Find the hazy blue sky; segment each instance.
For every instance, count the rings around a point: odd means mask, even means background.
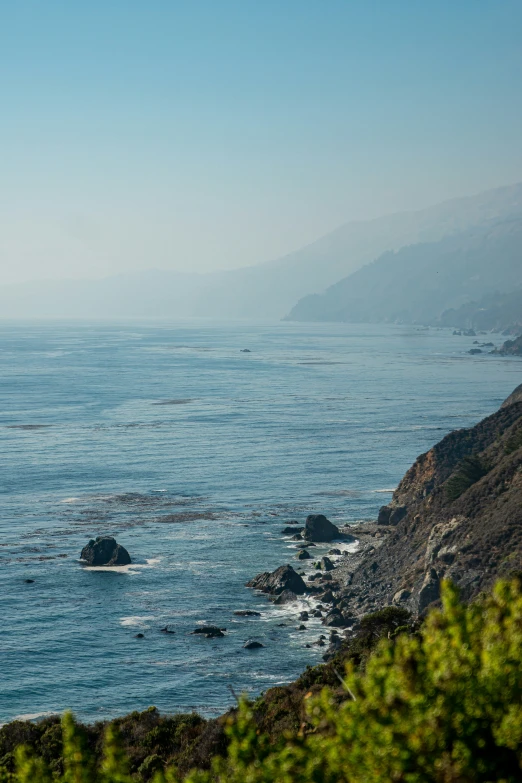
[[[204,270],[245,265],[276,257],[296,248],[348,220],[430,205],[440,200],[522,180],[522,2],[516,0],[255,0],[65,0],[2,0],[0,10],[0,282],[45,277],[96,276],[146,267]]]

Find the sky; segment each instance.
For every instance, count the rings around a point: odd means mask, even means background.
[[[0,284],[46,278],[94,278],[152,268],[202,272],[249,265],[283,256],[346,222],[424,206],[522,180],[522,3],[517,0],[261,0],[92,0],[87,2],[4,0],[0,4]]]

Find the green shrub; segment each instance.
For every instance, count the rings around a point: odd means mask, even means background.
[[[446,491],[447,495],[450,500],[456,500],[471,486],[481,479],[488,471],[487,467],[477,456],[468,456],[462,460],[455,473],[446,483]]]
[[[309,722],[296,730],[283,732],[276,739],[259,730],[254,707],[244,700],[236,714],[229,719],[227,729],[229,741],[227,757],[215,758],[211,771],[193,771],[184,783],[406,783],[519,783],[522,779],[522,592],[520,579],[498,583],[492,594],[471,605],[461,604],[456,589],[449,583],[442,584],[442,610],[432,611],[415,634],[399,632],[405,618],[396,612],[376,613],[368,624],[373,627],[387,620],[397,634],[395,638],[381,638],[362,671],[350,660],[346,666],[344,702],[332,689],[324,688],[318,697],[309,692],[304,696]],[[103,762],[96,766],[69,714],[63,717],[63,776],[54,776],[54,783],[132,783],[113,726],[108,727]],[[50,782],[50,773],[43,759],[33,758],[23,746],[16,751],[16,772],[0,771],[0,780],[12,783]],[[155,773],[154,783],[173,783],[180,780],[173,769],[162,772],[160,756],[150,755],[140,770],[140,778]]]

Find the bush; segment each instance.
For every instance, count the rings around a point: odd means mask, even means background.
[[[446,482],[446,491],[447,495],[450,500],[456,500],[471,486],[487,474],[488,469],[478,457],[474,456],[468,456],[462,460],[455,474]]]
[[[305,694],[309,723],[274,740],[258,729],[252,706],[245,700],[227,724],[229,744],[226,758],[215,758],[212,771],[194,771],[185,778],[186,783],[423,783],[519,783],[522,779],[522,595],[520,579],[498,583],[491,595],[468,607],[459,601],[456,589],[447,582],[442,585],[442,610],[432,611],[416,634],[398,633],[395,638],[382,638],[361,672],[349,660],[345,676],[346,698],[342,703],[328,687],[315,698],[311,692]],[[70,715],[63,718],[64,774],[59,783],[132,783],[113,728],[109,727],[104,758],[97,768],[77,735]],[[6,769],[0,779],[16,783],[33,783],[50,779],[44,760],[32,758],[25,749],[16,750],[16,773]],[[174,770],[156,771],[155,783],[173,783],[179,780]],[[396,613],[385,618],[398,631],[405,619]],[[144,773],[161,766],[157,756]]]

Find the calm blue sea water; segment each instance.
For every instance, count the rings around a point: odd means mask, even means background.
[[[470,425],[492,412],[522,379],[522,365],[519,361],[465,355],[473,340],[442,332],[380,326],[210,323],[0,323],[0,595],[2,602],[0,720],[72,708],[82,719],[93,720],[155,705],[163,711],[199,710],[208,716],[220,712],[233,701],[229,688],[257,692],[294,678],[306,665],[320,660],[321,650],[304,648],[321,631],[311,623],[306,633],[297,631],[294,610],[276,608],[244,587],[247,578],[291,560],[295,550],[279,533],[284,524],[318,510],[340,523],[373,518],[413,459],[452,429]],[[80,550],[92,535],[110,533],[128,548],[136,564],[121,572],[88,570],[78,563]],[[187,634],[201,621],[228,627],[227,638],[212,641]],[[261,610],[262,618],[234,618],[233,609]],[[241,647],[251,637],[264,642],[265,649],[250,653]],[[167,636],[158,630],[167,623],[177,632]]]

